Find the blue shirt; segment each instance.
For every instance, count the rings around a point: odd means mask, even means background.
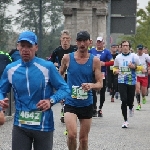
[[[15,106],[16,110],[14,120],[14,125],[15,125],[30,129],[44,131],[53,131],[54,129],[53,113],[51,109],[46,110],[48,111],[42,112],[42,116],[41,120],[40,125],[32,125],[20,124],[18,118],[19,118],[19,114],[21,111],[25,111],[29,112],[38,110],[36,105],[40,100],[52,98],[55,102],[56,103],[61,100],[65,98],[70,92],[69,87],[56,69],[52,62],[47,61],[40,58],[34,57],[31,61],[26,63],[24,62],[20,59],[10,64],[5,68],[4,72],[0,81],[0,100],[3,100],[6,96],[6,95],[10,90],[12,85],[14,93],[15,99]],[[54,94],[54,89],[55,87],[56,91]]]
[[[70,56],[70,61],[69,66],[67,70],[67,82],[71,91],[73,86],[77,86],[81,87],[82,83],[92,83],[93,81],[93,74],[94,76],[93,69],[93,60],[94,56],[90,54],[90,56],[88,60],[85,64],[78,64],[75,59],[74,56],[74,52],[69,54]],[[65,100],[65,104],[71,105],[72,106],[81,107],[88,106],[92,104],[93,104],[93,99],[92,92],[91,90],[86,94],[88,94],[88,98],[83,100],[83,99],[72,98],[72,96],[70,95],[67,96]]]
[[[101,61],[106,62],[112,60],[113,58],[109,50],[105,49],[100,51],[97,51],[96,48],[91,48],[93,49],[89,50],[89,53],[94,54],[92,55],[97,56],[100,60]],[[101,68],[101,72],[105,72],[106,75],[106,66],[102,66]]]

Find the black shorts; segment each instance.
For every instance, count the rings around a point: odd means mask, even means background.
[[[66,104],[65,103],[64,109],[64,113],[68,112],[73,113],[77,115],[78,119],[88,119],[92,118],[93,114],[93,105],[92,104],[88,106],[81,107],[77,107]]]

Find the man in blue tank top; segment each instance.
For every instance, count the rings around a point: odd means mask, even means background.
[[[70,92],[69,88],[67,84],[63,79],[57,70],[53,63],[37,57],[35,57],[35,53],[38,49],[37,37],[32,31],[26,31],[21,33],[18,39],[19,48],[21,59],[11,63],[12,64],[7,65],[2,75],[0,82],[0,107],[5,109],[7,105],[7,100],[6,95],[10,90],[12,86],[15,98],[15,112],[13,129],[12,134],[12,150],[32,150],[32,143],[35,150],[52,150],[53,142],[53,137],[54,125],[53,114],[51,106],[55,104],[66,97]],[[55,93],[53,89],[57,89]]]
[[[72,93],[66,97],[65,102],[65,106],[64,110],[65,114],[64,116],[67,132],[68,130],[68,149],[71,150],[76,150],[77,148],[77,139],[76,141],[77,133],[77,118],[78,118],[80,122],[79,147],[80,150],[87,150],[88,148],[88,133],[89,133],[92,120],[93,110],[93,102],[92,89],[99,90],[102,86],[102,79],[100,61],[98,58],[93,55],[88,53],[88,47],[90,43],[90,36],[88,32],[86,31],[82,31],[78,33],[77,34],[77,39],[76,37],[77,47],[78,47],[77,51],[69,54],[64,55],[63,59],[62,60],[61,66],[59,70],[62,77],[67,69],[67,72],[68,78],[67,82]],[[96,82],[94,84],[93,81],[93,77],[95,77]]]

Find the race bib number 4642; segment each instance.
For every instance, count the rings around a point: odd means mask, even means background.
[[[42,114],[42,112],[40,111],[30,111],[32,112],[21,111],[19,115],[19,122],[20,124],[33,125],[40,125]]]

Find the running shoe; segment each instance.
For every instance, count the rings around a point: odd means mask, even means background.
[[[115,93],[115,98],[118,99],[118,92]]]
[[[103,117],[102,110],[99,110],[98,113],[98,117]]]
[[[112,95],[112,90],[111,91],[110,89],[109,94]]]
[[[114,98],[111,98],[111,102],[114,102]]]
[[[107,92],[110,92],[110,90],[111,89],[107,88]]]
[[[97,117],[97,110],[93,110],[93,117]]]
[[[129,121],[125,121],[122,125],[122,128],[128,128],[129,123],[127,122]]]
[[[64,135],[68,135],[68,131],[66,129],[64,132]]]
[[[134,116],[134,109],[132,108],[133,109],[129,109],[129,116],[132,117]]]
[[[144,96],[142,99],[142,103],[145,104],[146,104],[146,98]]]
[[[136,109],[137,110],[141,110],[141,105],[139,103]]]

